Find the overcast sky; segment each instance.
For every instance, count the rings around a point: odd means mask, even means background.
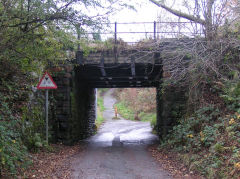
[[[128,2],[134,6],[136,10],[136,11],[125,8],[125,9],[119,12],[117,12],[109,18],[111,22],[123,23],[130,22],[152,22],[157,21],[158,14],[160,9],[155,5],[147,0],[132,0]],[[151,24],[137,24],[139,25],[133,24],[118,24],[117,27],[117,31],[120,32],[149,32],[147,31],[153,32],[153,23]],[[120,38],[127,42],[134,42],[138,41],[147,37],[154,36],[151,34],[141,33],[143,34],[118,34],[118,38]],[[112,30],[114,30],[114,26],[113,25]]]
[[[152,22],[156,20],[158,15],[159,7],[158,7],[152,3],[147,0],[130,0],[131,4],[135,6],[136,11],[131,10],[127,9],[121,10],[123,11],[118,12],[114,15],[110,17],[111,21],[114,22]]]
[[[111,23],[117,22],[117,32],[118,32],[117,36],[118,40],[120,38],[126,42],[135,42],[149,38],[153,38],[154,26],[153,21],[162,22],[172,22],[174,23],[158,23],[156,30],[161,33],[157,34],[159,38],[171,38],[175,37],[174,32],[186,31],[188,27],[186,28],[185,24],[180,26],[176,23],[175,25],[174,22],[182,21],[187,21],[184,19],[180,19],[163,9],[150,2],[149,0],[128,0],[127,3],[135,7],[136,11],[126,8],[122,10],[110,15],[109,19]],[[185,11],[182,5],[182,0],[168,0],[167,3],[168,6]],[[114,36],[113,31],[114,33],[114,24],[112,24],[110,29],[102,31],[103,33],[107,33],[111,32],[111,34],[106,35],[101,33],[102,40],[105,40],[109,38],[113,38]],[[153,23],[131,24],[120,24],[123,23],[130,23],[133,22],[151,22]],[[131,33],[120,33],[122,32],[133,32]],[[142,32],[140,33],[132,33],[134,32]],[[93,13],[97,11],[92,11]],[[91,10],[89,11],[91,14]]]

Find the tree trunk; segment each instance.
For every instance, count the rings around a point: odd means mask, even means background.
[[[214,27],[213,22],[212,15],[212,11],[213,5],[215,0],[207,0],[207,4],[206,8],[207,8],[204,15],[205,17],[205,33],[207,41],[212,41],[215,37],[216,36]]]

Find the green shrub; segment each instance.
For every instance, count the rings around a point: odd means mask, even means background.
[[[99,128],[100,126],[105,120],[102,115],[102,113],[99,108],[98,106],[97,113],[97,117],[95,123],[96,127]]]
[[[97,130],[100,126],[105,120],[103,117],[102,113],[105,109],[104,102],[102,95],[103,93],[107,91],[108,90],[104,88],[104,89],[103,88],[99,89],[98,90],[97,105],[97,117],[95,123]]]
[[[240,166],[240,159],[239,161],[240,151],[239,149],[240,145],[239,139],[240,135],[239,129],[240,121],[240,114],[236,112],[236,113],[225,114],[220,112],[218,109],[213,106],[207,106],[198,110],[191,116],[187,118],[180,120],[178,125],[174,126],[172,130],[167,136],[163,138],[159,147],[161,149],[169,149],[174,151],[178,151],[185,165],[189,166],[191,170],[196,171],[207,178],[225,178],[229,177],[232,171],[238,171],[235,168]],[[239,178],[239,173],[235,173],[235,178]],[[193,160],[191,156],[195,156]]]
[[[240,113],[240,82],[230,82],[226,84],[224,90],[223,88],[224,94],[221,95],[221,96],[224,100],[227,105],[227,108],[231,110],[233,110]]]
[[[2,84],[1,88],[4,93],[0,93],[0,102],[1,100],[0,109],[0,176],[2,172],[7,175],[16,175],[29,165],[31,161],[28,155],[29,150],[35,150],[44,145],[43,136],[45,132],[44,127],[45,127],[44,123],[42,105],[41,101],[39,102],[33,102],[31,106],[28,100],[29,90],[25,81],[27,77],[22,74],[17,74],[23,79],[19,80],[18,78],[16,79],[23,82],[21,83],[14,83],[10,80],[6,81],[2,80]]]
[[[152,127],[156,126],[153,124],[156,124],[156,113],[151,113],[141,112],[138,116],[141,121],[150,121],[152,123]]]
[[[213,147],[214,148],[214,152],[218,154],[223,153],[225,149],[224,150],[224,146],[220,143],[216,143]]]
[[[103,112],[105,109],[104,105],[103,98],[102,96],[98,95],[97,104],[101,112]]]
[[[150,124],[154,131],[155,130],[156,130],[157,125],[157,121],[156,114],[151,118],[150,123]]]
[[[125,104],[124,102],[120,102],[114,105],[117,107],[117,108],[120,115],[125,119],[130,120],[134,120],[135,113],[130,109]]]
[[[0,171],[0,175],[3,170],[12,175],[16,174],[19,168],[25,168],[29,163],[27,151],[27,149],[22,142],[21,137],[21,132],[20,128],[21,126],[12,113],[7,104],[3,102],[3,104],[2,108],[4,105],[6,110],[4,113],[1,107],[1,109],[3,113],[3,114],[0,118]],[[8,119],[4,118],[8,116]]]
[[[207,125],[203,128],[202,132],[204,136],[204,139],[202,141],[204,145],[204,146],[209,147],[215,142],[217,136],[216,133],[216,128],[215,128],[211,126],[207,126]]]
[[[23,112],[22,117],[22,124],[21,128],[22,132],[22,140],[23,142],[29,150],[34,151],[38,151],[39,149],[40,148],[46,146],[45,131],[45,122],[42,110],[43,102],[41,101],[40,100],[38,105],[35,105],[30,108],[24,107],[22,109]]]

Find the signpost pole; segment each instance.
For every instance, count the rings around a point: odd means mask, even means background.
[[[49,128],[48,123],[48,90],[51,89],[57,89],[57,85],[56,84],[53,80],[51,76],[48,72],[45,72],[45,73],[39,82],[37,86],[37,89],[43,89],[47,90],[45,92],[45,110],[46,126],[46,142],[48,145],[48,126]]]
[[[46,95],[45,108],[46,125],[46,141],[48,145],[48,90],[47,88],[45,93]]]

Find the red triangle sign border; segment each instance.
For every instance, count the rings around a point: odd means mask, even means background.
[[[46,71],[39,82],[37,86],[37,89],[57,89],[57,85],[56,84],[53,80],[50,74]],[[41,84],[46,75],[48,75],[50,79],[54,86],[51,86],[41,87]]]

